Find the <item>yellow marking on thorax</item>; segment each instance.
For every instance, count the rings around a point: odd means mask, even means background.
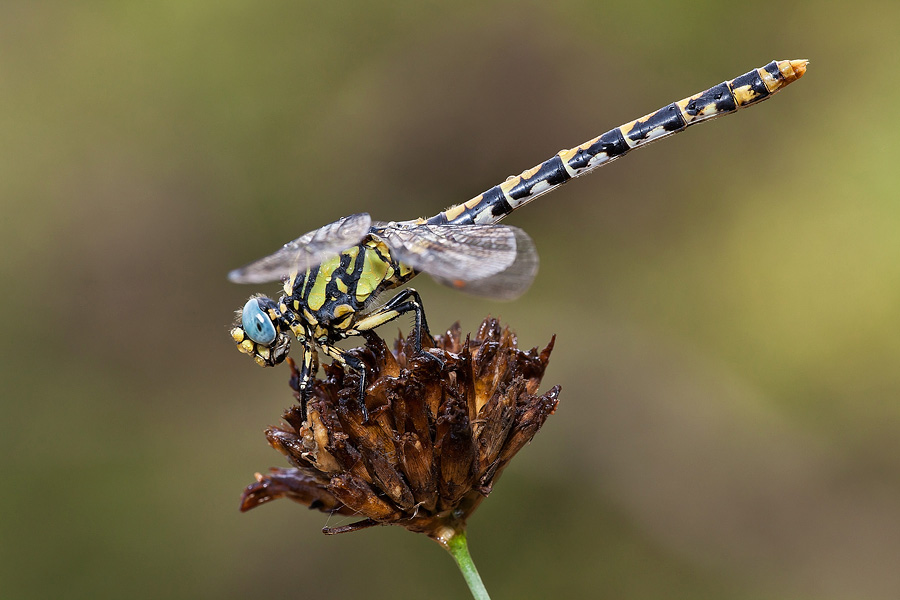
[[[346,273],[351,273],[354,271],[355,265],[359,251],[359,246],[354,246],[342,252],[342,255],[350,256],[350,260],[346,269]]]
[[[345,304],[340,304],[334,308],[333,313],[333,317],[340,317],[346,314],[354,312],[354,308],[349,305]]]
[[[331,324],[332,329],[343,330],[349,327],[353,320],[353,313],[345,315],[343,318],[333,321]]]
[[[405,278],[410,276],[414,274],[414,269],[408,265],[404,264],[403,262],[398,263],[399,269],[399,273],[400,277]]]
[[[364,250],[363,259],[363,266],[356,289],[356,297],[358,302],[364,302],[378,287],[384,280],[390,266],[376,251],[374,248],[379,247],[386,256],[388,251],[384,243],[380,242],[370,242]]]
[[[285,295],[289,296],[293,294],[293,289],[298,273],[297,271],[293,271],[290,275],[285,281],[283,287]]]
[[[336,256],[320,264],[318,273],[307,297],[307,305],[311,310],[315,311],[322,307],[327,299],[325,294],[327,285],[330,281],[333,273],[340,265],[340,256]]]
[[[334,319],[331,323],[332,329],[345,329],[350,326],[350,323],[353,322],[353,316],[357,312],[348,304],[339,304],[334,307]]]
[[[310,269],[308,268],[305,272],[302,289],[301,289],[300,294],[301,298],[304,295],[305,291],[309,284]]]
[[[335,279],[335,283],[338,290],[342,293],[347,293],[349,289],[347,285],[343,280],[338,278],[339,279]]]

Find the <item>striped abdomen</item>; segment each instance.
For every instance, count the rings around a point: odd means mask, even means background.
[[[803,60],[777,61],[662,108],[641,118],[611,130],[577,147],[561,151],[545,162],[505,181],[463,204],[456,205],[429,219],[428,223],[495,223],[517,208],[552,190],[573,178],[588,173],[636,148],[683,130],[694,124],[727,114],[764,100],[804,74],[808,60]]]

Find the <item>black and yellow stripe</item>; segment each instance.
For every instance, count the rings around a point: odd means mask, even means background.
[[[415,316],[415,349],[421,353],[423,332],[427,337],[428,328],[421,300],[416,290],[405,288],[380,307],[372,304],[383,292],[398,287],[416,275],[416,271],[393,256],[387,233],[402,231],[397,227],[429,225],[417,249],[421,256],[444,249],[451,256],[451,236],[437,235],[441,225],[494,224],[520,207],[576,177],[589,173],[636,148],[677,133],[693,125],[762,101],[804,75],[808,61],[800,60],[774,62],[667,106],[607,132],[579,146],[558,152],[554,157],[494,187],[464,203],[452,207],[427,220],[372,224],[368,214],[353,215],[314,231],[284,246],[280,251],[238,271],[237,282],[273,281],[284,274],[272,266],[313,265],[300,272],[294,272],[284,281],[284,294],[277,302],[261,295],[247,302],[231,335],[239,350],[253,357],[259,365],[273,366],[285,360],[290,349],[290,333],[302,344],[305,353],[299,374],[302,403],[306,401],[318,363],[317,349],[359,374],[359,403],[362,414],[367,415],[365,401],[366,371],[360,359],[334,344],[350,335],[360,335],[411,311]],[[498,286],[529,285],[536,271],[536,254],[525,232],[515,238],[518,255],[503,273],[511,276],[505,281],[498,272],[471,281],[490,281]],[[317,262],[294,262],[296,252],[323,240],[318,235],[333,243],[318,246]],[[456,280],[420,261],[417,268],[430,273],[442,282],[456,287]],[[464,257],[480,261],[482,256],[470,253],[485,246],[463,246]],[[469,274],[481,262],[469,262],[460,267],[460,275]],[[482,228],[458,227],[454,231],[468,230],[470,243]],[[493,297],[505,297],[489,286],[482,286]],[[421,257],[406,250],[405,259],[412,262]],[[396,254],[405,247],[394,239]]]
[[[430,224],[483,224],[496,223],[516,209],[574,178],[590,172],[624,155],[633,149],[682,131],[692,125],[731,113],[764,100],[804,75],[808,60],[786,60],[773,62],[687,98],[670,104],[645,116],[611,130],[574,148],[563,150],[548,160],[494,187],[464,203],[451,207],[426,221]]]
[[[359,315],[381,292],[397,287],[413,277],[415,272],[392,257],[386,245],[378,239],[369,239],[342,252],[337,256],[288,279],[284,284],[286,295],[280,300],[289,312],[284,315],[291,324],[300,321],[308,325],[308,337],[318,340],[333,339],[343,331],[349,329]]]

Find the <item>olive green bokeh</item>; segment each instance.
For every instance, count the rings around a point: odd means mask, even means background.
[[[900,119],[892,101],[900,91],[900,6],[890,2],[751,3],[585,2],[188,2],[6,2],[0,22],[0,269],[4,320],[0,446],[4,491],[0,498],[0,596],[11,598],[239,598],[277,593],[283,597],[459,598],[467,593],[450,560],[428,540],[389,527],[326,539],[318,529],[339,522],[284,502],[239,515],[238,496],[254,472],[279,463],[261,433],[291,401],[287,369],[260,369],[233,349],[227,326],[250,293],[275,289],[230,286],[224,273],[319,225],[361,210],[383,220],[428,216],[603,131],[774,59],[810,58],[808,75],[769,102],[639,152],[530,205],[508,221],[529,231],[541,252],[542,268],[531,291],[512,305],[475,300],[417,278],[432,326],[475,327],[488,312],[502,316],[528,348],[559,334],[547,382],[562,384],[564,401],[557,415],[511,467],[469,526],[470,550],[494,598],[597,597],[646,598],[895,598],[900,596],[900,335]]]

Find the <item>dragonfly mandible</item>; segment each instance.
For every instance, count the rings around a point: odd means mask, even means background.
[[[365,213],[348,216],[297,238],[272,254],[229,273],[231,282],[258,284],[282,280],[284,293],[277,300],[261,295],[252,296],[241,309],[231,335],[239,350],[253,357],[262,367],[280,364],[289,354],[292,335],[304,348],[299,384],[304,411],[318,364],[317,347],[336,362],[359,373],[359,404],[365,417],[366,366],[351,353],[334,345],[348,336],[362,335],[410,311],[415,314],[414,347],[421,354],[423,333],[429,333],[420,295],[412,288],[403,289],[383,305],[376,301],[383,293],[405,283],[421,272],[430,274],[437,282],[477,295],[498,299],[514,299],[526,291],[537,274],[538,258],[532,239],[521,229],[497,223],[523,205],[577,177],[590,172],[637,148],[703,122],[761,102],[804,75],[808,60],[775,61],[613,129],[574,148],[563,150],[544,162],[430,218],[398,222],[375,222]]]

